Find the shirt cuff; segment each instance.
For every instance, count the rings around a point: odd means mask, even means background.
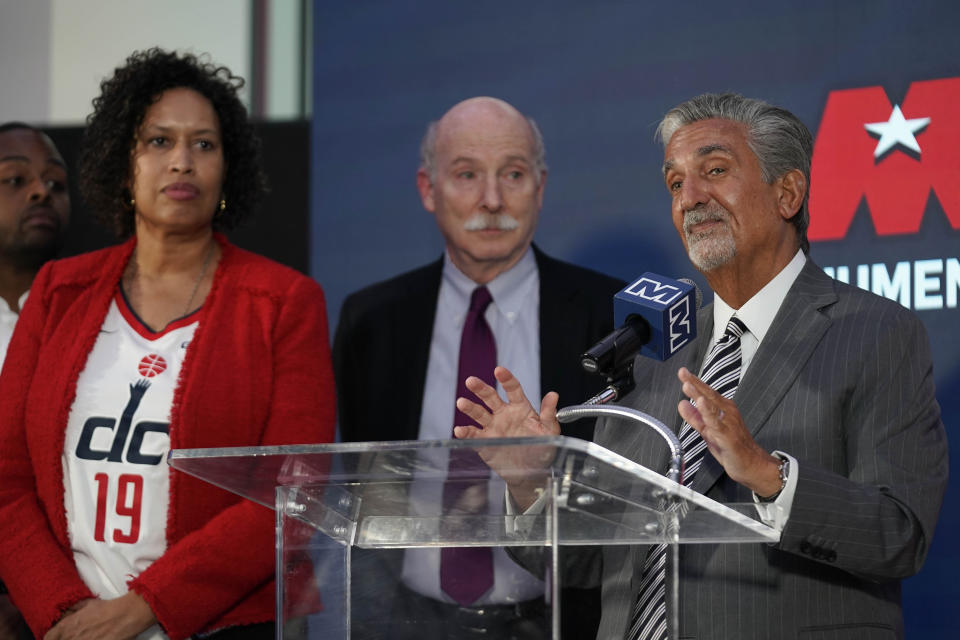
[[[765,524],[775,529],[778,533],[782,533],[789,519],[798,479],[798,463],[796,459],[788,454],[778,450],[771,454],[788,461],[789,469],[786,484],[776,499],[771,502],[761,502],[760,497],[754,492],[753,499],[761,521]]]
[[[532,529],[534,518],[524,516],[535,516],[541,514],[545,509],[549,495],[549,491],[542,491],[534,503],[520,514],[518,506],[513,499],[508,489],[505,492],[505,506],[504,510],[505,522],[505,532],[509,535],[522,535],[529,534]]]

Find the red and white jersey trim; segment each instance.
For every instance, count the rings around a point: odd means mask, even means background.
[[[198,322],[203,311],[202,307],[194,312],[170,322],[167,326],[158,331],[154,331],[139,318],[129,304],[121,288],[118,286],[114,301],[121,315],[128,325],[140,335],[148,340],[155,340],[169,333]]]

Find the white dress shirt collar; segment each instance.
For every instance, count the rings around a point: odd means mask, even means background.
[[[807,259],[802,250],[798,250],[792,260],[766,285],[738,309],[732,309],[719,295],[714,294],[713,316],[714,324],[711,344],[716,343],[723,334],[730,319],[735,314],[745,324],[748,330],[756,338],[757,343],[762,342],[783,302],[786,295],[800,273]]]
[[[10,316],[18,317],[18,313],[12,310],[4,298],[0,297],[0,317],[6,318]],[[29,294],[29,289],[23,293],[18,300],[18,306],[21,312]]]

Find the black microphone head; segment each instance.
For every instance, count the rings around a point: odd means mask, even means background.
[[[651,332],[648,322],[641,317],[635,315],[628,317],[623,326],[616,329],[597,343],[587,351],[581,355],[581,367],[589,373],[597,373],[608,375],[618,370],[633,360],[635,353],[650,340]]]

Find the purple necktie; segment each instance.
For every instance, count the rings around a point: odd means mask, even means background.
[[[457,397],[466,397],[478,403],[483,404],[465,385],[465,379],[472,375],[480,378],[493,388],[497,384],[492,374],[496,363],[496,344],[489,326],[484,317],[484,313],[492,298],[485,285],[474,289],[462,332],[457,377]],[[449,547],[441,549],[440,583],[442,591],[463,606],[470,606],[493,586],[493,561],[491,548],[485,547]],[[444,485],[443,502],[445,515],[484,514],[487,510],[487,483],[489,468],[474,451],[467,449],[453,449],[450,453],[447,480]],[[453,426],[481,426],[456,408]]]

